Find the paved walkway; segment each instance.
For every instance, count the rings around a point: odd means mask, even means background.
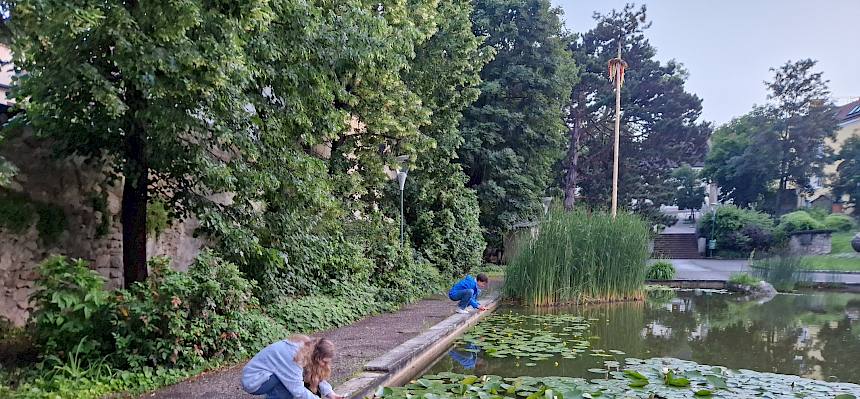
[[[449,299],[439,293],[428,298],[407,306],[394,313],[388,313],[366,318],[351,325],[314,335],[332,340],[335,345],[337,353],[330,382],[336,387],[361,371],[366,363],[384,354],[406,341],[420,334],[434,325],[454,314],[455,306]],[[239,385],[243,363],[230,368],[209,372],[180,383],[152,393],[145,394],[140,398],[189,398],[194,399],[223,398],[227,399],[242,398],[261,398],[244,393]],[[496,289],[498,282],[491,279],[491,286],[486,292]]]
[[[675,267],[677,272],[676,278],[682,280],[728,280],[732,273],[741,272],[749,272],[751,271],[746,260],[723,260],[701,259],[675,259],[671,261]],[[860,284],[860,274],[830,273],[810,273],[811,281],[825,283],[839,282],[856,284]]]

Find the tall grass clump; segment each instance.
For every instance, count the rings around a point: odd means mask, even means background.
[[[647,223],[632,214],[622,213],[614,220],[607,212],[589,212],[581,210],[570,212],[558,210],[551,212],[541,223],[536,237],[522,243],[517,255],[509,263],[503,291],[507,297],[519,300],[523,303],[535,306],[574,302],[592,302],[613,301],[643,298],[643,283],[647,271],[649,229]]]
[[[808,260],[802,256],[785,252],[753,263],[755,267],[755,277],[768,282],[774,286],[779,292],[791,291],[796,288],[797,283],[806,281],[811,276],[807,273],[808,267]]]

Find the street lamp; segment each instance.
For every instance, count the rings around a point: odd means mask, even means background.
[[[398,182],[401,196],[400,219],[400,244],[401,248],[403,247],[404,235],[404,191],[406,179],[407,179],[408,167],[405,163],[403,163],[397,173],[396,178]]]

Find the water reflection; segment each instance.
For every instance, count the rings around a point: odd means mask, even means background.
[[[860,295],[844,293],[819,293],[799,295],[778,295],[766,303],[740,301],[736,296],[695,291],[691,292],[652,292],[646,302],[539,310],[543,313],[575,313],[593,320],[588,334],[593,348],[606,350],[613,349],[624,351],[627,355],[616,358],[666,356],[695,361],[699,363],[797,375],[818,379],[860,383]],[[451,355],[440,360],[431,372],[450,371],[511,376],[526,375],[551,375],[593,377],[586,369],[601,366],[605,359],[585,355],[573,360],[559,358],[539,362],[533,367],[524,366],[528,360],[487,358],[482,354],[464,350],[473,348],[454,348]],[[500,311],[535,312],[529,309],[511,308]]]

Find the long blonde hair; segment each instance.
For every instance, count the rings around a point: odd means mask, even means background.
[[[300,343],[303,345],[296,355],[294,361],[303,368],[303,378],[305,383],[312,392],[318,392],[318,387],[320,382],[328,378],[331,374],[330,364],[323,364],[323,359],[330,359],[334,357],[334,345],[330,340],[323,338],[313,338],[301,335],[296,335],[288,339],[293,342]]]

